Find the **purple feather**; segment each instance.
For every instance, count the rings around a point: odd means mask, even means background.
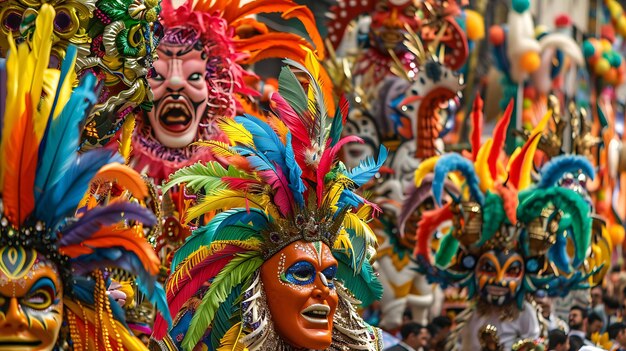
[[[117,223],[123,220],[134,220],[148,226],[152,226],[156,224],[156,218],[150,210],[134,203],[118,202],[106,206],[94,208],[88,211],[76,222],[62,230],[63,235],[59,243],[60,247],[78,244],[90,238],[96,232],[103,227]]]

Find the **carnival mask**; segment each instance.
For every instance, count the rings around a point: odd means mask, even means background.
[[[312,243],[303,241],[297,241],[284,248],[265,262],[261,268],[261,277],[267,298],[268,305],[277,333],[288,343],[297,348],[310,349],[327,349],[332,343],[333,318],[338,302],[338,296],[334,286],[334,279],[337,269],[337,262],[326,244],[319,242]]]
[[[524,274],[524,263],[522,257],[517,253],[513,251],[500,251],[490,250],[481,255],[475,268],[476,272],[477,285],[482,299],[486,302],[494,305],[501,306],[515,301],[516,294],[520,291]]]
[[[374,120],[369,114],[364,113],[358,109],[354,109],[350,114],[344,129],[345,135],[355,135],[361,138],[365,142],[361,143],[352,142],[347,144],[343,147],[343,154],[344,162],[349,169],[351,169],[358,166],[360,162],[368,157],[373,157],[380,146],[381,140],[380,133]]]
[[[154,63],[156,74],[149,82],[154,94],[154,107],[148,114],[155,138],[164,145],[171,148],[183,148],[195,141],[200,122],[205,113],[207,106],[208,89],[205,79],[205,74],[207,63],[207,57],[201,46],[178,46],[163,44],[158,48],[159,60]]]
[[[54,265],[33,249],[29,248],[4,246],[0,250],[0,350],[22,351],[31,350],[52,350],[56,343],[63,319],[63,290],[58,272]]]
[[[405,37],[405,25],[409,25],[416,32],[420,25],[420,20],[418,16],[418,8],[416,0],[381,0],[376,3],[375,11],[372,15],[371,31],[371,35],[370,39],[373,45],[385,53],[390,49],[396,52],[401,52],[406,51],[403,44]]]

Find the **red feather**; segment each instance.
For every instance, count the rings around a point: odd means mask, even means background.
[[[339,103],[339,109],[342,117],[343,123],[341,124],[345,125],[348,115],[350,106],[345,94],[342,94]]]
[[[276,170],[267,170],[258,172],[265,182],[271,186],[274,191],[273,202],[278,208],[283,216],[287,217],[292,212],[293,206],[293,199],[292,194],[289,188],[289,183],[281,169],[278,165],[275,165]]]
[[[502,148],[505,141],[506,134],[511,118],[513,110],[514,103],[514,99],[511,99],[502,117],[498,122],[495,127],[493,135],[494,135],[493,143],[488,159],[489,168],[492,178],[496,180],[497,174],[497,162]]]
[[[18,228],[26,218],[33,210],[35,205],[34,196],[34,187],[38,156],[38,152],[40,140],[37,139],[34,129],[30,94],[26,93],[25,102],[26,109],[15,125],[6,148],[4,157],[6,157],[6,171],[2,190],[5,212],[12,225]]]
[[[317,178],[316,190],[318,206],[322,206],[321,205],[323,198],[322,194],[324,189],[324,178],[329,171],[333,162],[336,158],[337,154],[343,145],[351,142],[355,142],[363,144],[364,142],[362,139],[356,136],[348,136],[339,140],[333,147],[325,149],[320,160],[317,171],[316,170]]]
[[[438,226],[445,221],[453,218],[453,214],[450,208],[452,203],[449,203],[440,208],[424,212],[421,219],[418,224],[418,228],[416,234],[417,245],[415,247],[415,255],[422,255],[430,263],[430,241]]]
[[[536,138],[541,136],[541,133],[536,134],[526,142],[519,153],[514,160],[512,160],[510,165],[509,172],[509,182],[516,188],[518,188],[520,179],[522,164],[523,166],[525,156],[533,142]]]
[[[248,179],[232,177],[222,177],[222,181],[228,184],[229,189],[238,190],[248,190],[253,187],[258,186],[262,183],[255,179]]]
[[[225,248],[205,259],[202,262],[195,266],[175,284],[169,280],[167,286],[167,300],[171,315],[175,318],[183,305],[187,301],[210,279],[215,277],[232,259],[238,253],[246,251],[245,249],[234,245],[227,245]],[[153,337],[158,340],[161,340],[167,332],[168,325],[159,313],[155,322],[153,329]]]
[[[292,142],[296,140],[301,144],[308,147],[312,144],[310,140],[308,130],[301,119],[294,110],[284,99],[279,93],[273,93],[271,99],[276,105],[276,106],[273,110],[288,127],[293,137]]]
[[[481,139],[483,123],[483,101],[480,95],[481,94],[477,94],[473,104],[472,119],[472,124],[473,126],[471,138],[472,156],[472,160],[476,160],[481,143]]]

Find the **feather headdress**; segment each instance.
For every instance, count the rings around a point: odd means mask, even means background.
[[[418,225],[415,255],[420,265],[419,269],[431,279],[445,285],[458,284],[469,289],[470,296],[474,296],[477,292],[474,266],[482,254],[490,250],[510,250],[518,252],[525,260],[523,285],[516,297],[518,306],[522,306],[525,294],[542,288],[553,294],[565,294],[572,289],[585,288],[588,276],[595,273],[598,267],[584,268],[583,264],[588,257],[591,234],[590,206],[582,195],[572,190],[560,187],[555,179],[559,179],[566,173],[574,170],[584,172],[587,177],[594,178],[593,169],[584,158],[555,158],[537,174],[538,181],[533,185],[533,158],[541,135],[551,115],[550,110],[531,134],[527,142],[512,155],[505,165],[502,149],[505,143],[505,134],[512,110],[511,104],[494,130],[494,136],[481,145],[478,136],[472,136],[472,152],[465,158],[457,154],[448,154],[426,162],[424,167],[415,171],[418,184],[425,174],[432,173],[432,193],[438,208],[425,213]],[[449,172],[458,172],[463,176],[465,192],[458,196],[452,195],[453,201],[443,206],[441,201],[445,180]],[[442,249],[438,251],[433,263],[430,258],[429,241],[436,228],[445,220],[452,220],[453,226],[442,240]],[[566,248],[568,242],[573,243],[575,248],[570,254]],[[482,126],[476,125],[475,132],[480,131]],[[474,118],[475,123],[481,123],[479,118]]]
[[[116,313],[107,296],[104,271],[110,267],[118,267],[138,276],[138,287],[164,312],[164,291],[156,282],[159,265],[158,259],[144,237],[143,227],[156,225],[155,215],[142,204],[148,192],[140,176],[130,169],[118,163],[124,161],[120,156],[103,149],[78,154],[80,127],[97,98],[95,88],[96,80],[93,75],[86,75],[72,92],[76,49],[70,45],[60,71],[48,68],[55,11],[50,5],[45,4],[40,8],[31,51],[27,44],[12,46],[6,62],[6,87],[5,108],[2,115],[2,137],[0,143],[0,247],[9,247],[33,249],[57,265],[64,285],[64,318],[82,333],[69,333],[74,345],[82,345],[86,350],[141,349],[141,343],[128,332],[121,317]],[[125,195],[109,201],[110,197],[96,198],[88,191],[95,180],[115,184]],[[138,201],[132,203],[124,199],[132,197]]]
[[[367,223],[377,208],[354,192],[378,171],[387,154],[383,147],[378,160],[368,159],[350,171],[337,158],[338,149],[347,142],[359,140],[340,137],[348,106],[343,102],[331,119],[318,79],[319,63],[310,58],[304,66],[289,59],[280,76],[279,91],[272,98],[276,105],[274,113],[265,120],[249,115],[222,120],[221,127],[231,141],[231,145],[210,141],[203,143],[215,153],[229,160],[227,169],[216,163],[198,164],[174,173],[165,189],[184,182],[193,192],[205,192],[198,204],[187,212],[187,221],[214,210],[223,210],[206,225],[197,229],[177,252],[172,263],[173,272],[167,284],[167,295],[170,311],[180,320],[169,335],[185,335],[183,340],[175,343],[182,349],[191,350],[202,340],[211,349],[247,345],[241,341],[248,335],[248,340],[265,335],[256,310],[252,306],[251,292],[258,284],[253,277],[265,260],[289,244],[298,240],[326,243],[331,248],[338,262],[338,283],[363,303],[367,304],[381,296],[382,288],[376,279],[369,261],[377,240]],[[366,349],[372,335],[364,326],[363,336],[357,332],[347,337],[356,345],[361,344]],[[290,68],[297,68],[309,76],[308,92],[304,89]],[[156,321],[154,337],[159,340],[165,336],[166,329]],[[189,302],[204,290],[200,304],[190,309]]]

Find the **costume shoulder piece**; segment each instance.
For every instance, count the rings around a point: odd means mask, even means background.
[[[72,92],[76,47],[69,46],[60,71],[48,68],[52,42],[54,9],[45,3],[39,10],[30,49],[25,43],[16,48],[10,35],[8,59],[3,61],[3,81],[6,85],[2,99],[4,110],[0,119],[0,299],[7,301],[6,324],[0,334],[14,340],[16,349],[25,343],[39,345],[45,349],[72,347],[76,350],[112,350],[125,349],[140,350],[145,347],[127,330],[121,309],[107,294],[109,267],[119,267],[137,276],[138,285],[142,292],[165,311],[163,289],[156,283],[159,261],[144,237],[144,229],[156,224],[156,220],[144,201],[148,195],[147,188],[137,173],[119,163],[121,158],[109,151],[101,149],[78,155],[80,127],[86,119],[86,112],[98,100],[95,88],[96,78],[89,73]],[[19,334],[21,339],[12,339]]]
[[[161,349],[192,351],[199,343],[212,350],[222,347],[246,348],[250,350],[341,349],[381,350],[382,346],[379,332],[365,323],[355,311],[357,304],[368,305],[383,293],[369,262],[373,254],[376,240],[367,223],[377,207],[355,193],[356,189],[371,179],[384,161],[387,150],[381,149],[379,160],[369,159],[350,171],[337,158],[337,153],[344,143],[360,140],[354,137],[340,138],[348,106],[343,99],[332,119],[319,83],[320,66],[310,53],[304,66],[289,59],[280,74],[279,93],[273,95],[274,113],[265,119],[247,115],[221,121],[221,127],[230,140],[230,144],[207,140],[204,145],[230,162],[227,169],[217,163],[197,164],[175,173],[166,188],[185,182],[189,190],[206,192],[185,216],[188,221],[216,210],[222,211],[193,233],[176,253],[172,263],[173,272],[167,283],[168,304],[175,319],[174,327],[168,331],[157,321],[154,337]],[[291,69],[301,70],[308,78],[308,88],[304,89]]]

